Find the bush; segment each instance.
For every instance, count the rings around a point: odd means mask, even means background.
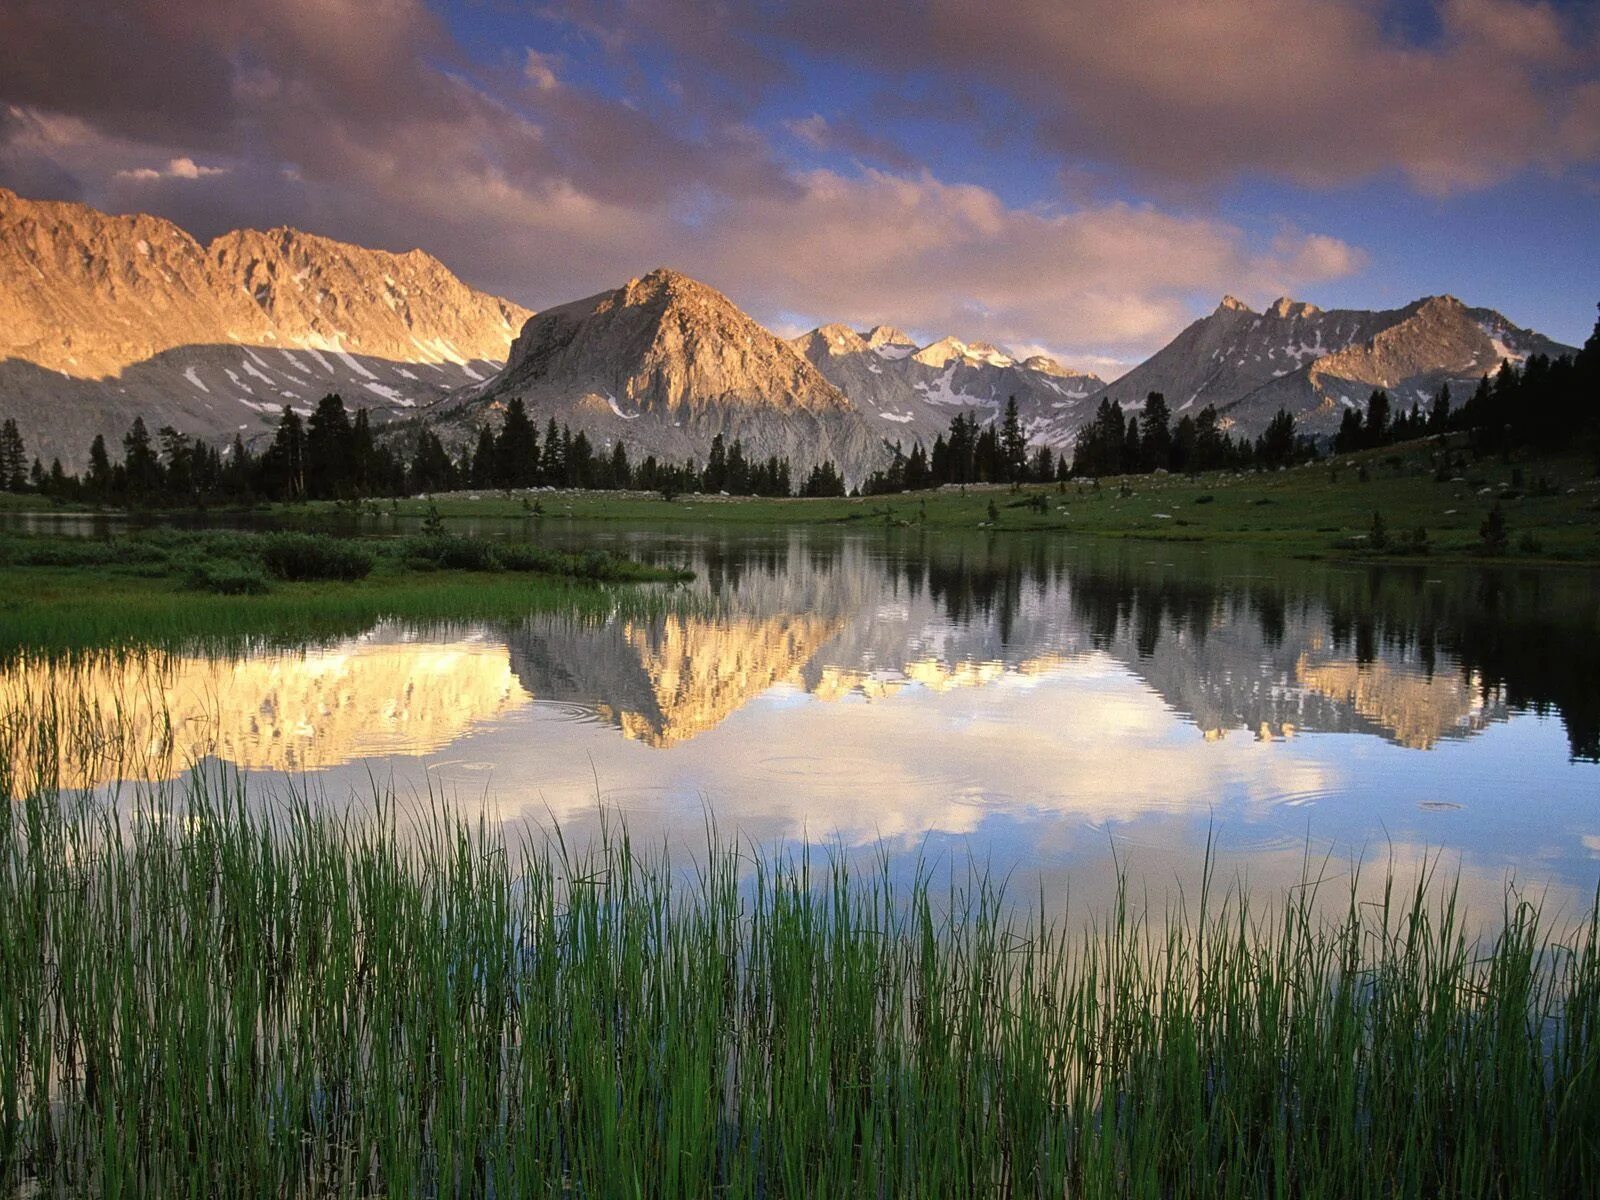
[[[189,564],[183,578],[183,586],[185,590],[227,595],[259,595],[270,591],[270,584],[260,566],[254,563],[230,559],[201,559]]]
[[[501,562],[492,544],[481,539],[464,536],[440,536],[411,537],[405,544],[404,556],[410,565],[424,565],[442,569],[489,571],[501,569]]]
[[[511,544],[497,547],[495,553],[500,565],[504,570],[518,572],[558,572],[564,567],[560,556],[548,550],[525,544]]]
[[[1502,555],[1506,553],[1509,543],[1509,534],[1503,511],[1500,505],[1496,503],[1480,525],[1479,534],[1484,552],[1494,555]]]
[[[259,553],[267,571],[276,578],[288,581],[334,580],[351,581],[362,579],[370,573],[373,563],[371,556],[350,542],[321,535],[288,532],[265,535],[261,540]]]

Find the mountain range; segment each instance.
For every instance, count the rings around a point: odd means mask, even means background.
[[[950,336],[920,347],[897,328],[881,325],[860,333],[838,323],[812,330],[791,343],[831,382],[841,390],[891,440],[929,444],[948,429],[952,415],[967,410],[986,422],[1000,418],[1009,398],[1016,398],[1020,417],[1031,439],[1043,438],[1072,423],[1082,401],[1105,386],[1097,376],[1072,370],[1041,354],[1020,360],[988,342],[968,344]]]
[[[1391,311],[1326,310],[1283,297],[1260,313],[1228,295],[1210,315],[1192,323],[1157,353],[1089,399],[1095,405],[1107,397],[1129,409],[1142,404],[1149,392],[1162,392],[1174,413],[1215,406],[1226,425],[1248,434],[1258,433],[1281,407],[1294,415],[1300,431],[1320,436],[1335,433],[1345,407],[1364,406],[1374,389],[1388,390],[1396,408],[1428,404],[1441,385],[1450,384],[1459,404],[1486,373],[1494,373],[1504,359],[1519,363],[1531,355],[1573,353],[1573,349],[1515,325],[1493,309],[1470,308],[1452,296],[1432,296]]]
[[[173,223],[146,215],[111,216],[80,204],[32,201],[0,188],[0,416],[15,417],[31,452],[80,465],[95,433],[119,439],[137,415],[153,430],[163,425],[218,440],[261,433],[276,423],[285,404],[309,410],[323,395],[333,391],[383,417],[412,410],[493,375],[530,312],[520,306],[467,287],[436,259],[416,249],[402,255],[363,248],[288,229],[229,232],[203,245]]]
[[[759,325],[718,290],[672,270],[656,269],[615,289],[537,313],[472,288],[420,249],[396,255],[288,229],[233,231],[203,244],[171,222],[145,215],[109,215],[80,204],[32,201],[0,188],[0,417],[15,418],[30,452],[77,469],[96,433],[118,439],[135,417],[215,440],[264,438],[288,406],[306,412],[328,391],[370,409],[376,422],[422,416],[459,444],[520,396],[540,425],[551,418],[587,432],[602,450],[621,440],[635,456],[703,460],[714,435],[742,440],[747,458],[787,457],[798,470],[831,458],[852,483],[888,459],[891,444],[930,443],[959,411],[996,421],[1014,396],[1029,439],[1064,451],[1104,398],[1131,409],[1159,390],[1177,414],[1215,404],[1226,427],[1253,436],[1281,406],[1294,414],[1303,432],[1331,436],[1345,407],[1363,406],[1372,389],[1386,388],[1400,407],[1427,400],[1445,382],[1462,394],[1503,361],[1571,350],[1490,310],[1438,295],[1392,310],[1322,310],[1284,297],[1260,313],[1231,297],[1111,384],[1040,355],[1019,358],[1000,346],[948,337],[921,344],[889,324],[861,331],[830,323],[788,342]]]

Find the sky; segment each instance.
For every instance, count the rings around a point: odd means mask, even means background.
[[[1600,5],[1590,0],[1056,0],[743,0],[5,0],[0,6],[0,184],[26,195],[164,215],[203,239],[235,227],[290,225],[368,246],[429,250],[469,283],[537,309],[611,288],[664,265],[708,282],[785,335],[829,321],[994,342],[1109,375],[1148,355],[1230,293],[1260,308],[1281,294],[1331,307],[1392,308],[1424,295],[1450,293],[1573,345],[1590,335],[1600,294]]]

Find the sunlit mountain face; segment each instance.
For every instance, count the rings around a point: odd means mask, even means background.
[[[635,553],[687,562],[697,580],[650,615],[541,613],[517,621],[422,629],[387,623],[336,642],[220,653],[200,644],[7,662],[0,673],[4,706],[48,695],[92,734],[60,752],[63,778],[74,786],[171,779],[198,765],[313,786],[323,803],[344,804],[382,787],[495,808],[505,820],[583,827],[604,807],[670,837],[701,828],[707,814],[752,836],[914,846],[951,840],[1006,861],[1074,863],[1114,832],[1171,853],[1202,848],[1214,822],[1256,850],[1338,844],[1358,851],[1394,841],[1451,848],[1501,868],[1538,858],[1553,874],[1581,877],[1600,839],[1592,814],[1600,736],[1589,684],[1598,665],[1578,632],[1600,624],[1593,578],[1428,568],[1374,571],[1267,565],[1249,557],[1136,546],[1088,548],[1020,536],[928,539],[913,530],[880,537],[809,532],[754,537],[610,536]]]

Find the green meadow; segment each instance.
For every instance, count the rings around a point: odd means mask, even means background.
[[[1479,561],[1600,561],[1600,476],[1589,458],[1521,454],[1441,468],[1431,443],[1408,443],[1272,472],[1215,472],[1196,476],[1138,475],[1052,485],[953,485],[932,491],[833,499],[772,499],[695,495],[663,499],[659,494],[579,491],[453,493],[409,500],[368,502],[362,509],[370,518],[520,518],[532,521],[597,520],[629,525],[773,526],[798,524],[1044,532],[1111,538],[1234,544],[1299,558],[1417,557],[1417,530],[1430,557]],[[1498,546],[1486,542],[1481,530],[1497,504],[1504,520],[1505,542]],[[336,505],[279,506],[274,512],[336,513]],[[1369,545],[1377,513],[1389,539],[1386,546]]]
[[[383,619],[454,622],[557,609],[600,615],[620,605],[644,608],[667,601],[659,589],[634,585],[678,582],[686,574],[597,551],[571,553],[439,533],[402,538],[344,537],[293,532],[188,531],[159,528],[103,539],[34,535],[0,535],[0,573],[7,585],[0,597],[0,656],[39,649],[55,653],[149,643],[196,642],[218,649],[231,642],[267,638],[296,644],[308,638],[350,636]]]

